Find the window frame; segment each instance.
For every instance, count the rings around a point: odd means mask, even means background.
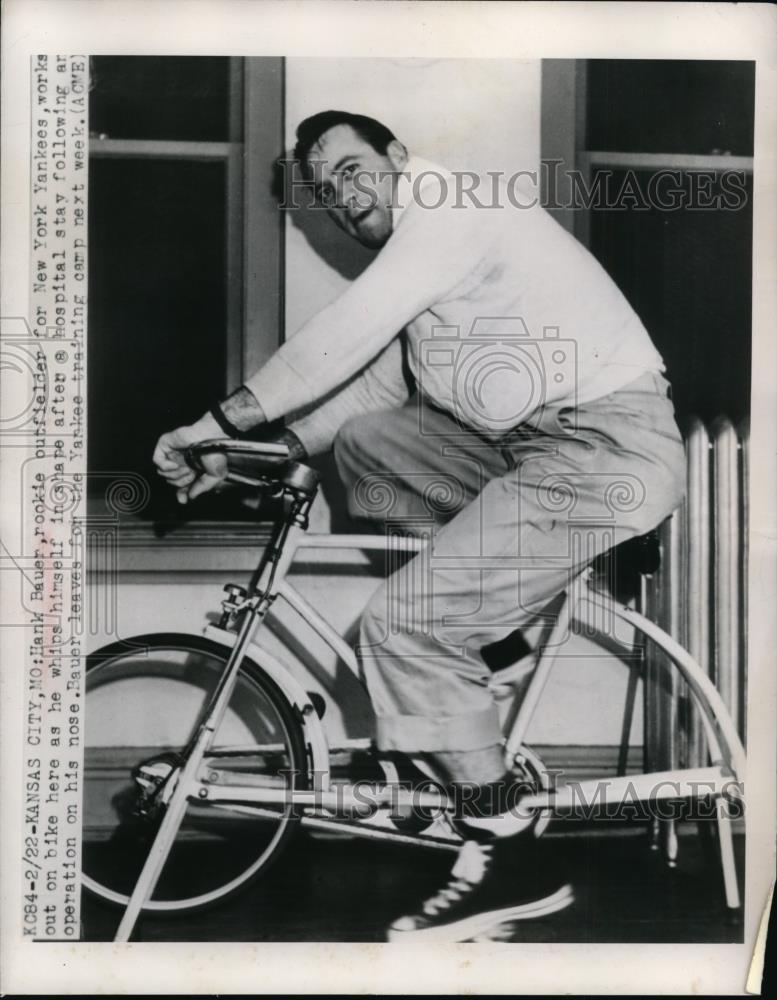
[[[753,174],[753,157],[728,155],[679,153],[603,151],[587,148],[587,106],[588,60],[544,59],[541,68],[541,158],[543,162],[561,161],[556,198],[563,207],[549,209],[556,219],[583,244],[590,248],[590,211],[570,207],[571,182],[565,171],[579,170],[585,185],[590,188],[593,171],[600,168],[671,170],[736,170]],[[544,169],[541,173],[543,204],[548,204],[547,173]]]

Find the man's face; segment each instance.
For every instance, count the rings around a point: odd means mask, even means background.
[[[313,175],[317,199],[326,206],[328,213],[338,226],[365,246],[372,248],[382,247],[391,235],[393,228],[391,205],[395,174],[403,169],[407,162],[407,150],[397,141],[392,142],[384,154],[379,153],[349,125],[341,124],[328,129],[312,147],[308,158]]]

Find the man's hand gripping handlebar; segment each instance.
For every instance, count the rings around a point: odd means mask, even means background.
[[[267,441],[253,441],[222,438],[218,424],[210,414],[207,414],[193,425],[180,427],[161,436],[154,451],[153,460],[160,475],[176,490],[178,501],[183,504],[210,490],[220,488],[225,481],[241,482],[245,485],[258,485],[265,490],[268,475],[282,464],[303,461],[307,456],[304,446],[289,428]],[[228,466],[228,459],[233,459],[243,467],[236,471]],[[247,477],[239,478],[247,461],[249,465]],[[254,481],[253,472],[260,473],[260,481]],[[266,463],[261,468],[257,467],[260,462]]]
[[[312,494],[315,490],[319,480],[318,474],[307,465],[291,460],[289,447],[282,443],[243,441],[225,438],[205,440],[187,447],[183,453],[186,462],[193,470],[201,475],[212,475],[205,463],[215,456],[221,456],[225,466],[221,477],[223,481],[248,486],[270,494],[279,493],[284,487]],[[236,459],[240,467],[239,471],[229,467],[229,458]]]

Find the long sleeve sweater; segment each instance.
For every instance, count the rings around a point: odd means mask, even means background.
[[[664,371],[662,360],[632,308],[596,259],[539,205],[528,206],[526,193],[500,187],[497,207],[482,207],[459,190],[455,176],[419,158],[410,158],[404,184],[399,187],[392,234],[371,265],[334,302],[309,319],[247,383],[269,420],[304,408],[345,386],[293,427],[311,453],[325,449],[347,416],[400,403],[406,394],[401,378],[401,351],[393,343],[401,330],[407,329],[408,361],[423,395],[488,437],[497,438],[520,423],[531,422],[546,403],[578,404],[598,399],[628,384],[646,371]]]
[[[347,419],[361,414],[399,407],[408,399],[409,394],[407,381],[404,374],[402,344],[396,336],[371,364],[309,413],[293,422],[290,428],[298,437],[310,456],[326,451],[331,445],[338,430]]]

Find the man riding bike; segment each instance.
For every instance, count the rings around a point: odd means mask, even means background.
[[[153,458],[183,503],[220,484],[225,470],[215,456],[199,476],[184,463],[184,450],[200,440],[255,431],[277,418],[293,417],[280,435],[297,461],[333,448],[353,516],[403,523],[409,529],[434,522],[430,564],[417,557],[398,569],[374,595],[363,614],[358,652],[375,711],[377,749],[429,756],[456,799],[465,842],[445,888],[391,925],[391,938],[457,940],[526,914],[542,898],[570,902],[534,856],[537,845],[515,841],[525,822],[515,807],[521,788],[504,762],[500,724],[482,651],[528,624],[588,562],[610,546],[656,527],[680,502],[685,484],[684,453],[659,355],[637,316],[597,261],[541,207],[489,175],[486,198],[447,170],[411,155],[386,126],[366,116],[327,110],[301,123],[295,153],[321,205],[346,234],[380,253],[342,295],[310,319],[243,385],[194,423],[161,435]],[[374,503],[376,483],[387,487],[389,502]]]

